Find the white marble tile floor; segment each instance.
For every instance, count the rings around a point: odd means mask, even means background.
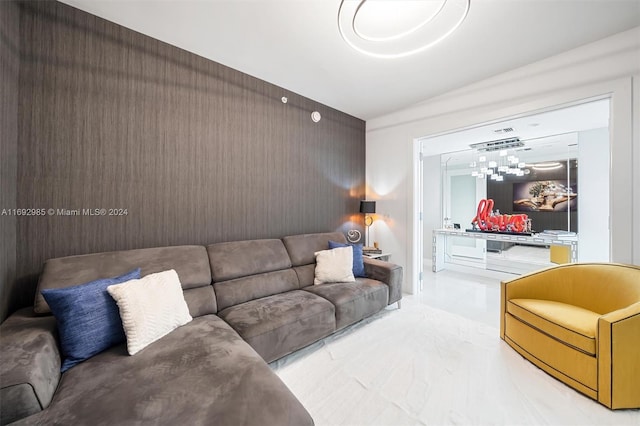
[[[524,359],[499,338],[499,280],[514,275],[487,273],[483,276],[445,270],[437,274],[427,273],[423,294],[416,296],[404,296],[402,310],[392,306],[364,321],[271,364],[274,370],[310,412],[317,426],[414,425],[627,425],[640,426],[640,410],[611,411],[554,379]]]

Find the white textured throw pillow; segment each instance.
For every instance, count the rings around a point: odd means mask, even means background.
[[[178,327],[187,323],[192,320],[187,307],[179,278],[175,270],[169,270],[163,272],[152,274],[120,284],[108,286],[107,290],[117,303],[126,337],[128,353],[132,356],[155,341],[166,335]]]
[[[315,252],[316,261],[314,285],[326,283],[341,282],[354,282],[355,280],[353,273],[353,247],[343,247]]]

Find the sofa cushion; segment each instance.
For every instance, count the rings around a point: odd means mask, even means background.
[[[507,310],[510,314],[544,333],[564,343],[591,355],[596,355],[596,331],[599,314],[579,307],[555,301],[532,299],[512,299],[507,302]]]
[[[263,239],[220,243],[207,246],[207,251],[211,268],[213,281],[218,282],[234,279],[247,276],[287,269],[291,267],[289,256],[281,240],[275,239]]]
[[[322,297],[328,300],[335,306],[336,312],[336,328],[340,329],[357,322],[383,309],[387,306],[388,296],[388,285],[375,280],[363,278],[357,278],[354,283],[334,283],[308,287],[304,290]]]
[[[333,241],[329,241],[329,249],[332,249],[342,247],[352,247],[353,253],[353,265],[352,269],[354,277],[366,277],[363,258],[363,248],[362,244],[353,244],[341,243]]]
[[[222,310],[228,307],[264,297],[289,291],[298,289],[298,280],[295,272],[290,269],[254,275],[221,282],[214,283],[214,287],[216,291],[218,309]]]
[[[42,289],[53,288],[62,288],[89,282],[100,278],[120,275],[135,268],[140,267],[142,276],[171,269],[176,270],[184,290],[193,289],[203,287],[209,287],[208,293],[210,297],[206,305],[210,311],[205,313],[215,313],[215,300],[211,286],[211,272],[206,249],[202,246],[186,246],[162,247],[108,252],[66,257],[51,259],[46,261],[39,281],[34,304],[34,311],[41,314],[50,312],[49,306],[40,293]]]
[[[290,257],[292,266],[301,266],[315,263],[315,252],[327,249],[329,241],[333,241],[346,243],[346,238],[342,233],[338,232],[327,233],[305,234],[284,237],[282,240]]]
[[[354,282],[353,269],[353,250],[349,247],[341,247],[330,250],[323,250],[315,253],[316,259],[316,263],[314,283],[316,285],[327,283],[340,282]]]
[[[315,263],[307,265],[293,267],[299,283],[300,288],[304,288],[308,286],[313,286],[315,277]]]
[[[303,288],[314,284],[315,262],[315,252],[327,249],[329,241],[333,241],[346,243],[346,239],[342,233],[336,232],[330,233],[304,234],[284,237],[282,240],[291,259],[291,263],[299,281],[299,287]]]
[[[140,278],[140,267],[128,273],[117,277],[101,279],[80,285],[58,289],[43,289],[42,293],[56,318],[59,334],[60,344],[64,358],[61,368],[62,373],[77,364],[110,347],[125,341],[125,336],[118,308],[115,301],[107,292],[108,286]]]
[[[222,310],[219,315],[228,323],[262,356],[265,361],[270,362],[323,338],[335,331],[335,309],[333,304],[323,298],[308,292],[299,290],[295,290],[251,301]]]
[[[180,282],[175,269],[148,275],[140,279],[136,279],[123,283],[109,286],[107,290],[117,303],[126,337],[128,353],[133,355],[172,331],[192,320],[184,298]]]
[[[256,353],[223,321],[213,314],[197,318],[161,339],[162,344],[154,345],[132,357],[128,356],[124,345],[116,346],[80,364],[64,374],[52,405],[47,409],[26,420],[33,424],[135,425],[144,424],[190,425],[312,425],[313,421],[302,405]]]
[[[281,240],[273,239],[263,239],[212,244],[207,247],[219,310],[260,298],[299,289],[296,273],[291,269],[291,263],[286,250]]]
[[[205,286],[183,290],[183,295],[189,309],[189,313],[193,318],[217,312],[217,303],[213,286],[209,285]]]

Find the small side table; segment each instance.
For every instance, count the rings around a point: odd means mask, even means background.
[[[368,254],[367,253],[363,253],[363,256],[365,256],[369,258],[376,259],[383,261],[387,261],[387,263],[390,259],[391,253],[384,253],[376,254],[372,253]]]

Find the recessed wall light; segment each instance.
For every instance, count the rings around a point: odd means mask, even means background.
[[[314,111],[311,113],[311,117],[312,121],[316,123],[320,121],[321,119],[321,115],[318,111]]]

